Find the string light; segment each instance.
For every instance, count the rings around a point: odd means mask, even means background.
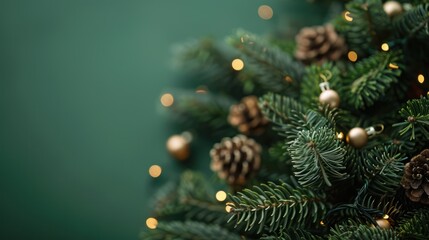
[[[356,62],[358,58],[358,56],[356,52],[354,51],[349,51],[348,54],[348,59],[352,62]]]
[[[203,94],[207,93],[207,87],[205,86],[201,86],[197,88],[195,92],[199,94]]]
[[[232,62],[232,64],[231,64],[233,69],[237,71],[239,71],[243,69],[244,67],[244,63],[241,59],[237,58],[238,59],[234,59]]]
[[[383,219],[387,220],[388,218],[389,220],[389,215],[385,214],[383,217]]]
[[[152,165],[149,169],[149,175],[154,178],[158,178],[161,174],[162,172],[162,168],[160,166],[156,165]]]
[[[273,11],[271,7],[267,5],[261,5],[258,9],[258,13],[259,17],[265,20],[268,20],[272,18],[273,16]]]
[[[344,133],[342,132],[340,132],[336,134],[337,139],[341,140],[344,139]]]
[[[423,84],[425,80],[425,78],[423,74],[419,74],[417,78],[419,83]]]
[[[345,11],[343,14],[344,19],[349,22],[353,21],[353,18],[351,16],[349,11]]]
[[[285,76],[284,80],[288,83],[292,83],[293,81],[292,77],[288,76]]]
[[[174,101],[174,99],[173,95],[169,93],[166,93],[162,95],[160,100],[162,105],[165,107],[169,107],[173,105]]]
[[[146,221],[146,224],[149,229],[156,229],[156,228],[158,224],[158,223],[157,219],[150,217],[152,218],[148,218]]]
[[[222,191],[218,191],[216,194],[216,197],[217,201],[221,202],[225,200],[226,200],[227,196],[226,192]]]
[[[388,50],[389,52],[389,45],[387,43],[383,43],[381,46],[381,48],[382,50],[387,52]]]
[[[391,63],[389,65],[390,70],[391,69],[397,69],[400,67],[398,65]]]
[[[227,202],[229,203],[226,203],[225,211],[228,213],[230,213],[232,210],[232,206],[230,204],[232,203]]]

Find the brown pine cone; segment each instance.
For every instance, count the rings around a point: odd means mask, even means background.
[[[295,52],[295,57],[299,60],[307,64],[315,62],[320,64],[328,60],[333,61],[340,59],[347,49],[346,44],[344,39],[336,33],[334,27],[330,24],[322,26],[310,27],[303,28],[296,36],[297,48]]]
[[[413,202],[419,202],[425,204],[429,204],[429,149],[424,149],[420,154],[413,157],[410,162],[405,165],[404,170],[404,174],[401,181],[401,184],[405,189],[406,196]]]
[[[216,143],[210,151],[211,161],[211,169],[218,174],[219,178],[226,180],[230,186],[244,186],[250,178],[252,178],[259,168],[261,163],[261,156],[260,156],[262,149],[260,145],[253,140],[243,135],[238,135],[232,138],[224,138],[220,143]]]
[[[258,135],[262,134],[265,130],[265,128],[269,122],[263,115],[258,105],[258,100],[256,96],[247,96],[242,99],[240,103],[231,106],[228,118],[228,121],[232,126],[237,127],[240,132],[246,135]]]

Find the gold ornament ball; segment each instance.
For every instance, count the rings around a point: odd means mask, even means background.
[[[340,98],[337,92],[333,90],[329,89],[322,92],[319,97],[319,102],[322,104],[329,104],[330,109],[331,108],[335,108],[339,106],[340,102]]]
[[[349,132],[346,138],[347,143],[348,143],[354,147],[357,148],[361,148],[365,146],[367,144],[368,140],[368,135],[364,128],[355,127],[357,128],[352,128]]]
[[[391,17],[396,16],[402,13],[403,12],[403,8],[401,4],[399,2],[395,1],[388,1],[384,3],[383,8],[387,15]]]
[[[180,135],[172,135],[167,141],[166,146],[169,153],[175,158],[182,161],[187,159],[190,155],[190,149],[189,142],[184,136]]]
[[[391,227],[391,225],[389,221],[385,219],[377,219],[376,222],[380,228],[386,229],[390,229]]]

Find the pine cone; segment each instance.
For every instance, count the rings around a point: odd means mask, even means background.
[[[302,28],[296,37],[297,49],[295,53],[295,57],[299,60],[307,64],[314,62],[316,62],[320,64],[328,60],[334,61],[339,59],[345,53],[347,49],[344,39],[336,33],[334,27],[330,24],[326,24],[328,25],[313,27]]]
[[[413,157],[410,162],[405,165],[404,170],[404,174],[401,181],[401,185],[407,190],[405,192],[407,197],[414,202],[419,202],[425,204],[429,204],[429,149],[425,149],[418,155]]]
[[[242,99],[240,103],[231,106],[228,118],[228,121],[232,126],[237,127],[240,132],[246,135],[258,135],[262,134],[265,130],[266,125],[270,122],[266,119],[263,115],[258,105],[258,101],[257,97],[253,96],[247,96]]]
[[[218,174],[219,178],[226,180],[231,186],[242,186],[246,184],[249,179],[253,177],[256,172],[259,168],[261,163],[261,146],[253,140],[243,135],[238,135],[232,138],[224,138],[220,143],[216,143],[210,151],[211,160],[211,169]]]

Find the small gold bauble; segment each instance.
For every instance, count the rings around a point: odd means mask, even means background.
[[[380,228],[386,229],[390,229],[391,227],[391,225],[389,221],[385,219],[377,219],[376,222]]]
[[[383,8],[386,13],[389,17],[393,17],[398,15],[402,13],[403,12],[403,8],[401,4],[399,2],[395,1],[388,1],[384,3]]]
[[[340,102],[340,98],[337,92],[333,90],[329,89],[322,92],[319,97],[319,102],[322,104],[329,104],[330,109],[331,108],[335,108],[339,106]]]
[[[190,151],[189,142],[184,136],[180,135],[172,135],[167,141],[166,146],[169,153],[175,158],[182,161],[187,159],[190,155]]]
[[[356,148],[360,148],[364,147],[367,143],[368,139],[368,135],[364,128],[355,127],[357,128],[352,128],[347,135],[346,140],[349,144]]]

